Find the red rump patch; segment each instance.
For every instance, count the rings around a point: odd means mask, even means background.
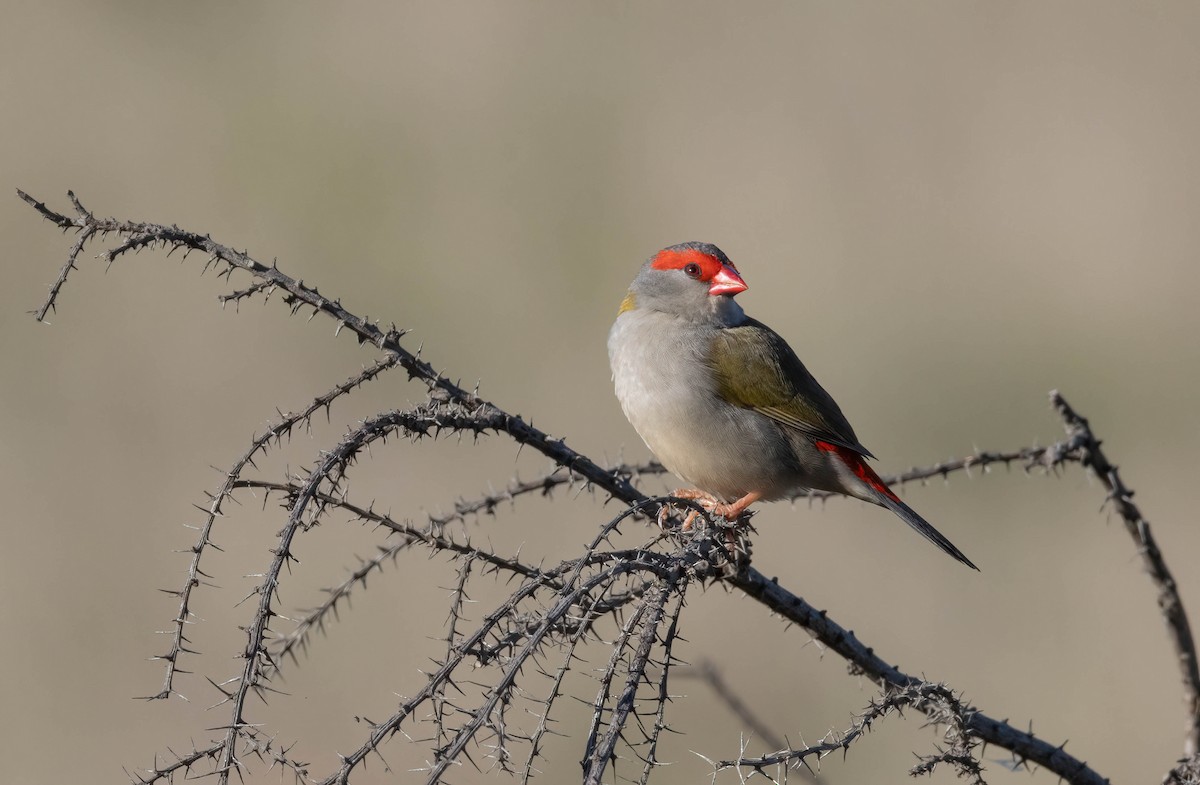
[[[898,497],[887,487],[872,468],[867,464],[865,458],[849,448],[818,440],[815,444],[818,449],[836,454],[841,461],[854,472],[857,477],[878,492],[893,500],[899,501]]]
[[[696,249],[690,249],[678,250],[666,249],[655,255],[651,264],[651,268],[663,270],[680,269],[694,262],[701,268],[701,276],[697,279],[706,282],[711,282],[723,266],[722,262],[713,256]]]

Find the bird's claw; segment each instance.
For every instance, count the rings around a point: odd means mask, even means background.
[[[711,547],[715,565],[724,565],[719,569],[730,574],[735,574],[749,564],[751,548],[750,535],[754,530],[750,522],[753,512],[746,509],[748,503],[727,504],[707,493],[693,489],[677,489],[670,494],[673,499],[661,504],[656,517],[660,530],[667,531],[673,516],[677,513],[683,514],[683,520],[675,531],[680,534],[702,534],[710,527],[705,526],[706,521],[712,524]],[[692,502],[686,505],[673,500]]]
[[[683,524],[679,526],[679,532],[690,532],[692,524],[696,522],[697,517],[700,517],[700,510],[689,509],[688,514],[684,515]],[[664,504],[659,509],[659,528],[665,532],[667,528],[667,519],[671,518],[672,504]]]
[[[696,489],[674,489],[669,496],[673,498],[695,502],[707,512],[710,513],[721,504],[716,497]],[[680,532],[688,532],[692,530],[694,522],[701,513],[695,509],[689,507],[680,528]],[[658,515],[658,525],[664,531],[667,527],[667,521],[671,513],[672,505],[668,503],[661,506]]]
[[[748,526],[749,516],[754,513],[747,513],[748,500],[744,499],[733,503],[724,503],[711,494],[697,489],[674,489],[669,496],[674,498],[694,502],[710,516],[722,518],[735,527]],[[701,516],[701,512],[693,508],[689,507],[680,529],[683,533],[691,531],[697,518]],[[659,508],[658,519],[659,528],[665,531],[671,505],[667,504]]]

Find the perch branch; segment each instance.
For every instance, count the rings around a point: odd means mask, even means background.
[[[429,427],[501,432],[547,456],[570,474],[630,505],[629,514],[643,505],[652,513],[656,504],[633,487],[629,475],[603,468],[569,447],[448,379],[399,343],[403,333],[394,326],[386,330],[280,271],[207,237],[172,226],[97,218],[70,195],[77,216],[69,219],[20,191],[18,195],[59,228],[81,232],[38,315],[43,318],[53,307],[83,246],[96,237],[116,232],[124,241],[101,256],[110,264],[125,254],[152,247],[206,254],[205,267],[216,267],[224,277],[239,269],[251,275],[256,282],[232,296],[233,301],[278,291],[293,314],[304,307],[333,318],[338,330],[351,330],[360,342],[375,345],[430,390],[430,406],[450,404]],[[390,414],[369,421],[323,457],[294,498],[287,526],[281,533],[272,564],[258,590],[259,604],[247,631],[246,663],[234,689],[224,695],[235,704],[217,771],[219,782],[227,782],[231,771],[240,771],[233,744],[254,732],[243,716],[248,693],[263,690],[273,664],[265,642],[281,569],[291,558],[291,541],[313,523],[337,491],[346,468],[361,447],[402,427]],[[788,619],[808,629],[815,638],[847,660],[855,670],[891,690],[904,690],[925,683],[887,664],[840,625],[751,567],[735,575],[718,577]],[[1106,780],[1063,750],[972,709],[964,733],[1012,751],[1019,760],[1037,763],[1072,783],[1098,785]],[[1098,444],[1078,456],[1058,445],[1005,458],[1003,454],[980,454],[954,465],[940,465],[929,477],[996,461],[1021,459],[1047,466],[1086,458],[1108,482],[1118,509],[1133,516],[1131,526],[1153,569],[1162,561],[1144,520],[1128,500],[1128,494],[1098,450]],[[344,781],[353,767],[398,729],[401,721],[419,702],[408,701],[391,720],[374,727],[372,737],[359,751],[343,759],[343,768],[327,781]],[[613,569],[647,571],[663,581],[669,564],[643,552],[628,555],[592,553],[578,564],[618,560]],[[1154,577],[1173,592],[1163,594],[1172,606],[1168,619],[1183,618],[1183,625],[1169,621],[1173,629],[1187,631],[1186,620],[1164,565]],[[464,727],[430,773],[434,781],[475,731]],[[1181,660],[1191,656],[1185,679],[1195,703],[1195,659],[1190,642],[1176,633]],[[573,603],[592,588],[611,584],[612,574],[605,572],[574,588]],[[457,661],[478,647],[500,616],[482,627],[473,646],[463,645],[452,660]],[[522,644],[526,652],[554,628],[553,624],[537,628]],[[917,698],[912,705],[936,720],[939,708]],[[480,717],[487,717],[506,697],[493,690],[493,702]],[[536,579],[529,579],[513,598],[541,587]],[[402,429],[415,436],[423,432],[406,421]],[[316,508],[307,521],[304,516],[311,503]],[[920,479],[920,472],[903,476]]]

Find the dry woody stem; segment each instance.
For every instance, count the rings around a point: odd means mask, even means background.
[[[45,302],[33,313],[41,321],[51,312],[87,247],[110,241],[99,257],[109,265],[132,253],[151,249],[202,255],[204,269],[247,279],[220,299],[237,304],[274,297],[291,311],[324,315],[377,353],[369,367],[315,395],[309,406],[278,417],[233,460],[200,512],[198,534],[177,590],[178,607],[169,629],[162,684],[152,699],[181,695],[181,681],[218,695],[208,742],[156,755],[153,765],[129,773],[135,783],[173,782],[207,774],[223,785],[259,769],[279,768],[299,782],[348,783],[373,760],[386,767],[390,745],[422,745],[426,762],[417,776],[428,783],[443,782],[463,765],[529,782],[539,777],[549,746],[568,716],[587,723],[587,735],[574,740],[582,782],[651,781],[665,761],[658,758],[674,712],[687,703],[670,690],[678,675],[690,673],[678,658],[689,586],[722,584],[777,614],[781,624],[797,624],[847,663],[850,677],[872,681],[879,692],[851,723],[812,745],[790,746],[764,725],[759,736],[773,737],[779,751],[765,755],[706,756],[714,779],[723,772],[784,783],[791,773],[805,779],[826,756],[852,754],[873,725],[912,709],[937,727],[941,742],[916,755],[915,776],[946,766],[971,783],[984,783],[986,748],[1003,749],[1015,766],[1040,766],[1068,783],[1098,785],[1108,779],[1058,744],[988,715],[965,700],[958,689],[898,670],[838,622],[750,564],[747,533],[706,518],[689,531],[647,526],[665,506],[669,522],[698,507],[684,500],[648,497],[638,489],[639,478],[663,472],[657,464],[604,466],[445,376],[403,342],[403,330],[384,327],[270,265],[203,235],[174,226],[97,217],[69,193],[73,214],[59,213],[20,191],[33,210],[74,238]],[[264,728],[256,714],[284,667],[301,668],[315,631],[336,635],[335,617],[369,579],[410,554],[447,559],[448,612],[438,660],[412,694],[400,698],[390,717],[365,721],[359,743],[330,771],[311,772],[283,740],[287,728]],[[372,460],[371,445],[401,438],[416,443],[443,435],[476,438],[495,433],[547,457],[554,466],[544,475],[454,502],[453,510],[413,524],[351,499],[346,480],[359,461]],[[1067,438],[1046,447],[984,452],[887,478],[888,482],[921,481],[1001,464],[1048,472],[1074,464],[1094,472],[1126,527],[1158,593],[1158,603],[1181,674],[1186,720],[1182,763],[1167,775],[1167,782],[1193,782],[1200,736],[1200,681],[1194,638],[1175,582],[1147,522],[1086,421],[1055,391],[1050,400],[1066,426]],[[237,623],[246,635],[235,674],[191,676],[185,663],[196,656],[190,637],[196,593],[210,586],[203,564],[237,494],[253,492],[280,502],[284,523]],[[574,557],[550,565],[476,544],[458,530],[500,506],[548,496],[559,487],[581,488],[621,502],[622,512],[595,525],[593,537]],[[281,589],[291,578],[296,548],[312,527],[336,514],[380,531],[378,551],[348,571],[320,604],[282,626]],[[339,440],[321,447],[306,470],[280,479],[257,476],[257,459],[371,382],[399,369],[424,386],[424,401],[406,410],[384,411],[349,425]],[[503,596],[479,612],[472,591],[485,585],[503,585]],[[722,694],[735,695],[713,664],[705,663],[698,673]],[[590,656],[589,694],[579,694],[579,666],[586,652]],[[757,723],[750,708],[728,700],[749,728]],[[636,547],[615,544],[627,532],[645,533]]]

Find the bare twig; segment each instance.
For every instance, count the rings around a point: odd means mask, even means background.
[[[660,535],[641,548],[613,549],[607,537],[633,514],[655,513],[664,500],[647,498],[631,482],[634,477],[663,471],[657,464],[607,469],[446,377],[400,343],[404,333],[394,327],[385,330],[277,269],[204,236],[174,226],[97,218],[70,194],[76,215],[69,218],[18,192],[37,212],[60,228],[80,232],[37,318],[50,312],[86,244],[114,232],[121,241],[101,256],[107,263],[144,248],[201,252],[222,277],[243,270],[254,280],[223,298],[234,303],[275,292],[293,313],[308,307],[385,353],[384,359],[254,440],[210,502],[180,598],[161,698],[173,694],[178,659],[187,650],[191,590],[207,577],[199,566],[224,500],[238,488],[254,487],[283,494],[290,514],[258,587],[240,674],[218,688],[231,708],[223,739],[152,771],[148,782],[191,774],[193,766],[209,759],[221,785],[252,756],[306,777],[305,768],[253,725],[247,715],[248,696],[268,692],[279,654],[292,653],[381,562],[418,543],[462,558],[453,596],[458,607],[474,574],[500,570],[515,576],[520,585],[467,633],[454,610],[444,660],[419,693],[405,700],[388,720],[371,724],[368,736],[324,782],[346,782],[353,770],[407,724],[420,706],[432,706],[438,747],[427,769],[428,782],[439,782],[450,766],[469,761],[467,746],[487,739],[496,766],[530,778],[548,728],[548,716],[575,652],[601,619],[613,618],[624,630],[604,675],[585,766],[597,783],[622,742],[634,750],[646,745],[641,781],[646,782],[657,761],[657,741],[666,724],[667,676],[685,586],[692,580],[721,580],[797,624],[881,688],[888,709],[908,704],[947,729],[948,748],[921,760],[918,774],[945,763],[980,781],[973,748],[982,742],[1009,750],[1017,761],[1037,763],[1071,783],[1106,783],[1096,771],[1058,747],[958,702],[951,692],[894,669],[840,625],[752,567],[730,565],[723,532],[703,529],[683,535]],[[416,438],[444,430],[462,433],[498,432],[547,456],[558,467],[546,476],[458,505],[420,530],[350,502],[343,494],[345,473],[366,447],[395,433]],[[604,526],[584,554],[548,570],[446,537],[444,526],[522,495],[578,482],[632,506]],[[1098,473],[1148,563],[1181,663],[1191,714],[1189,750],[1197,744],[1198,683],[1194,646],[1177,590],[1145,522],[1085,422],[1055,396],[1071,437],[1062,443],[1007,452],[987,452],[907,472],[889,481],[916,481],[1000,463],[1050,468],[1081,461]],[[333,509],[398,533],[401,540],[360,566],[280,644],[267,649],[283,568],[292,558],[293,540]],[[411,411],[382,413],[365,421],[319,458],[307,476],[290,483],[268,483],[242,477],[255,456],[331,402],[396,364],[427,387],[430,400]],[[527,731],[516,726],[510,709],[522,698],[516,679],[552,641],[564,649],[563,659],[551,675],[549,696],[537,700],[536,725]],[[456,705],[448,696],[462,681],[457,669],[470,661],[494,677],[475,706]],[[643,683],[654,686],[656,707],[651,728],[641,724],[636,692]],[[519,741],[531,746],[524,768],[514,769],[509,744]],[[776,761],[782,765],[821,753],[792,750]],[[639,724],[641,743],[626,735]],[[825,742],[846,749],[845,737]]]
[[[201,560],[208,546],[212,545],[212,533],[217,519],[223,515],[223,505],[237,487],[247,466],[253,465],[254,458],[265,451],[271,443],[277,443],[299,425],[308,423],[315,413],[323,409],[328,412],[336,399],[372,380],[396,364],[394,358],[387,356],[359,374],[318,397],[305,409],[288,415],[281,415],[279,422],[254,439],[250,447],[225,473],[225,480],[221,488],[211,496],[203,523],[199,527],[199,536],[192,548],[184,585],[178,590],[165,590],[179,598],[179,606],[170,631],[171,645],[167,653],[153,658],[166,662],[164,681],[159,693],[147,697],[151,699],[164,699],[175,693],[174,680],[179,671],[179,660],[185,654],[195,653],[188,646],[189,641],[185,633],[186,626],[192,622],[191,604],[193,592],[207,576],[201,569]]]
[[[169,751],[174,760],[164,765],[156,765],[151,769],[131,775],[131,780],[139,785],[150,785],[162,781],[170,782],[178,772],[185,776],[190,775],[194,766],[203,760],[216,761],[223,749],[223,742],[219,742],[207,748],[199,749],[194,747],[190,753],[179,754]]]
[[[783,771],[803,765],[810,772],[815,773],[808,761],[809,757],[819,761],[834,752],[844,752],[870,730],[876,721],[907,706],[937,707],[939,715],[933,722],[945,726],[953,751],[928,758],[912,770],[913,774],[929,774],[938,762],[954,763],[961,773],[971,776],[976,785],[983,785],[979,764],[972,754],[969,734],[964,732],[973,710],[963,706],[945,685],[917,682],[904,687],[886,687],[880,698],[873,700],[845,732],[830,731],[820,743],[796,749],[787,749],[759,757],[742,757],[714,762],[714,772],[730,768],[749,769],[770,778],[766,770],[773,768]]]
[[[612,709],[604,736],[596,741],[595,736],[599,723],[594,721],[585,759],[584,785],[600,785],[607,764],[613,757],[616,746],[626,725],[626,720],[633,709],[637,691],[644,678],[653,647],[658,640],[658,628],[663,618],[667,601],[674,589],[674,579],[668,584],[652,588],[643,599],[643,603],[633,615],[623,631],[623,637],[614,648],[614,652],[622,652],[629,633],[639,626],[638,645],[627,665],[627,678],[623,689]],[[600,708],[607,704],[608,682],[606,678],[603,701],[598,701]],[[615,674],[616,668],[611,666],[606,672],[606,676]],[[643,611],[647,618],[642,622]],[[601,715],[597,712],[597,721]]]
[[[1144,565],[1158,592],[1158,604],[1177,657],[1182,683],[1184,700],[1188,715],[1185,740],[1185,756],[1190,757],[1200,752],[1200,673],[1195,642],[1177,585],[1152,534],[1150,525],[1132,500],[1133,492],[1123,483],[1117,467],[1109,462],[1101,448],[1101,443],[1093,434],[1087,419],[1078,414],[1057,390],[1051,392],[1051,401],[1065,423],[1073,454],[1098,477],[1108,492],[1108,497],[1121,517],[1142,558]]]
[[[925,683],[923,679],[911,676],[888,664],[869,647],[860,642],[855,635],[795,595],[752,568],[728,581],[785,618],[804,628],[816,639],[850,663],[852,672],[860,674],[885,687],[904,689]],[[1006,722],[994,719],[973,709],[968,727],[970,733],[982,741],[1011,751],[1018,760],[1037,763],[1074,785],[1101,785],[1108,780],[1060,747],[1042,741],[1029,732],[1019,730]],[[930,707],[921,701],[914,701],[912,706],[928,714]]]
[[[247,254],[216,242],[211,237],[187,231],[175,226],[97,218],[90,213],[81,212],[76,221],[53,211],[20,190],[18,195],[45,217],[60,226],[92,227],[93,232],[122,234],[129,239],[102,255],[109,264],[126,253],[157,246],[173,250],[195,250],[207,254],[210,265],[225,264],[224,275],[240,269],[286,293],[282,300],[294,313],[306,306],[333,319],[339,332],[343,329],[351,330],[362,343],[369,343],[393,356],[412,378],[421,380],[445,402],[456,402],[471,410],[489,408],[505,421],[501,429],[519,443],[529,445],[585,480],[608,490],[620,488],[623,500],[630,501],[641,496],[627,480],[618,477],[518,417],[507,413],[443,376],[431,365],[398,343],[404,334],[393,326],[385,331],[372,322],[345,309],[339,301],[325,298],[318,290],[288,276],[274,266],[264,265]],[[57,288],[43,307],[52,308]]]
[[[646,569],[649,565],[633,566],[632,554],[598,553],[597,548],[633,510],[627,510],[603,527],[583,557],[563,567],[554,577],[567,573],[555,595],[554,604],[545,613],[519,652],[511,657],[498,679],[488,690],[483,704],[470,712],[468,721],[454,735],[450,743],[437,750],[435,759],[429,766],[427,783],[438,782],[449,766],[458,763],[465,746],[490,719],[497,706],[512,690],[517,674],[545,638],[562,627],[564,619],[575,610],[590,605],[591,593],[611,584],[620,574],[635,569]],[[504,620],[515,617],[518,604],[540,592],[547,585],[541,575],[527,580],[499,607],[485,617],[481,624],[455,647],[453,652],[430,678],[425,688],[408,700],[387,720],[373,726],[368,739],[355,751],[342,757],[342,767],[323,781],[324,785],[347,782],[352,771],[399,729],[416,708],[431,698],[441,684],[452,680],[456,670]],[[590,567],[607,563],[607,567],[585,578],[583,573]]]
[[[702,659],[694,668],[683,671],[678,675],[685,678],[690,677],[699,680],[708,685],[716,695],[743,724],[748,727],[754,736],[763,740],[768,748],[784,748],[785,742],[750,709],[731,686],[725,680],[716,664],[709,659]]]
[[[656,709],[652,729],[646,735],[647,754],[641,756],[644,765],[639,785],[647,785],[654,768],[662,764],[657,755],[659,741],[663,732],[668,729],[666,713],[669,704],[673,697],[669,691],[669,677],[675,664],[672,652],[675,643],[679,640],[678,631],[679,620],[684,606],[684,592],[677,592],[675,596],[675,605],[670,614],[669,626],[662,638],[662,657],[657,684]]]

